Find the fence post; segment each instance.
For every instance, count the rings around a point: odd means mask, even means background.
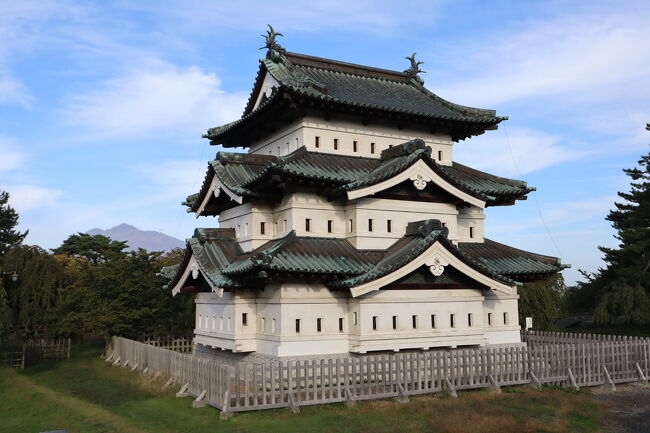
[[[27,345],[25,342],[23,345],[22,352],[21,369],[25,369],[26,359],[26,349]]]

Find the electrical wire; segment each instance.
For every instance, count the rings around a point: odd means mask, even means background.
[[[204,171],[204,166],[202,163],[198,168],[196,173],[192,188],[188,195],[193,194],[196,190],[197,184],[200,177],[201,172]],[[178,238],[178,233],[180,230],[184,215],[187,215],[187,212],[183,212],[181,215],[180,213],[177,226],[174,237]],[[204,144],[201,148],[201,152],[200,156],[199,161],[204,162],[204,157],[205,151],[210,144],[208,140],[204,140]]]
[[[563,263],[564,259],[560,249],[553,236],[545,220],[538,201],[535,195],[531,194],[535,203],[541,221],[548,235],[558,254],[558,256]],[[504,133],[509,152],[515,169],[519,178],[523,178],[522,174],[516,161],[509,139],[507,131],[505,125],[501,125],[501,129]]]

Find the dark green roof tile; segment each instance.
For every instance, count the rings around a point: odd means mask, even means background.
[[[265,279],[270,273],[319,278],[331,287],[347,288],[356,286],[379,278],[405,266],[436,242],[440,242],[453,254],[469,266],[490,277],[507,284],[547,277],[564,268],[557,258],[540,255],[517,249],[485,239],[485,243],[460,243],[457,248],[447,238],[447,229],[437,220],[428,220],[408,224],[406,235],[385,250],[358,250],[345,239],[296,236],[294,231],[282,238],[270,241],[248,253],[242,252],[236,240],[233,229],[197,229],[194,236],[188,240],[188,247],[182,264],[178,267],[169,286],[174,286],[189,263],[190,256],[195,258],[203,273],[214,287],[231,288],[246,287],[250,279]]]
[[[216,144],[221,136],[238,128],[258,117],[260,113],[272,110],[283,99],[285,94],[323,102],[356,109],[365,109],[377,112],[399,113],[417,118],[422,121],[441,120],[470,126],[467,135],[471,135],[480,130],[493,127],[506,118],[496,116],[496,111],[463,106],[449,102],[432,93],[408,75],[402,72],[384,70],[298,54],[286,53],[278,62],[268,59],[262,60],[254,88],[242,118],[234,122],[214,128],[210,128],[205,136]],[[281,84],[270,97],[266,97],[258,107],[253,108],[266,71]]]
[[[493,272],[518,280],[522,278],[526,279],[553,274],[567,267],[561,263],[559,259],[555,257],[541,255],[518,249],[493,241],[489,239],[485,239],[484,243],[459,243],[457,248],[465,254],[482,263]]]
[[[301,179],[326,186],[332,186],[340,191],[347,191],[379,183],[402,172],[421,159],[443,178],[460,189],[486,202],[490,205],[509,203],[516,199],[523,199],[526,194],[534,189],[527,186],[526,182],[499,177],[475,170],[457,163],[449,166],[439,164],[431,158],[431,149],[421,139],[415,139],[384,151],[381,158],[360,157],[307,151],[304,146],[287,155],[281,157],[252,154],[219,152],[216,159],[210,163],[202,188],[198,195],[189,196],[184,203],[189,207],[190,211],[196,211],[207,193],[213,176],[217,175],[224,186],[237,195],[245,197],[263,197],[262,189],[269,186],[271,177],[275,175],[288,179]]]

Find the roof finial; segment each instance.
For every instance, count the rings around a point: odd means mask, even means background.
[[[415,58],[416,54],[415,52],[410,56],[405,57],[405,59],[409,60],[411,64],[410,68],[402,71],[407,75],[422,85],[424,84],[424,80],[417,75],[420,73],[427,73],[419,68],[419,65],[424,64],[424,62],[418,61],[417,62]]]
[[[260,35],[265,38],[265,45],[259,49],[268,49],[266,57],[275,62],[279,62],[281,55],[286,53],[286,51],[276,40],[276,36],[284,36],[282,33],[276,32],[270,24],[268,24],[269,30],[267,30],[267,34]]]

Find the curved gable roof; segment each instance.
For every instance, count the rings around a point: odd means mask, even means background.
[[[282,101],[293,96],[296,101],[302,99],[333,105],[342,109],[369,110],[379,116],[392,113],[406,116],[418,122],[427,124],[437,121],[445,121],[448,126],[461,127],[467,131],[454,139],[458,139],[482,132],[487,129],[494,129],[498,123],[507,118],[497,116],[494,110],[467,107],[449,102],[431,92],[405,73],[386,70],[293,53],[286,53],[277,61],[262,58],[254,87],[243,115],[239,120],[214,128],[210,128],[204,136],[210,139],[212,144],[223,144],[227,147],[235,146],[228,140],[227,144],[223,140],[226,136],[246,131],[246,125],[262,117],[263,112],[270,112],[282,105]],[[255,107],[266,73],[271,75],[279,84],[279,88],[274,88],[270,97],[263,96],[260,103]]]
[[[442,254],[455,263],[453,267],[473,278],[497,287],[512,287],[516,282],[550,276],[563,268],[557,258],[539,255],[489,241],[471,246],[462,243],[457,247],[446,239],[447,230],[437,219],[410,223],[406,235],[386,250],[358,250],[345,239],[296,236],[294,231],[282,238],[272,240],[246,254],[239,248],[233,229],[197,229],[193,237],[188,239],[186,253],[181,264],[177,267],[165,269],[165,274],[172,279],[167,287],[173,287],[176,294],[181,287],[195,280],[191,273],[200,271],[212,289],[233,289],[241,287],[251,288],[264,283],[271,274],[292,275],[299,278],[320,280],[332,288],[349,289],[354,293],[363,294],[370,282],[376,285],[375,289],[382,286],[372,282],[380,282],[399,271],[427,259],[426,254]]]
[[[300,179],[332,188],[336,191],[348,194],[354,190],[358,196],[363,188],[379,184],[400,174],[420,161],[426,164],[426,169],[432,172],[459,194],[466,193],[465,199],[470,200],[470,196],[489,205],[510,204],[517,199],[523,199],[527,193],[535,189],[527,186],[526,182],[498,177],[455,163],[451,166],[440,165],[431,158],[431,149],[419,138],[383,151],[381,159],[306,151],[304,146],[291,153],[281,157],[251,154],[219,152],[216,159],[210,163],[203,185],[198,195],[189,196],[185,202],[191,212],[204,211],[206,200],[218,200],[212,197],[215,188],[222,188],[240,203],[246,198],[255,197],[264,197],[263,188],[274,187],[270,180],[273,175],[286,179]],[[222,205],[226,208],[233,205],[227,198]],[[215,215],[218,211],[210,210],[205,215]],[[217,183],[213,177],[219,178]]]

